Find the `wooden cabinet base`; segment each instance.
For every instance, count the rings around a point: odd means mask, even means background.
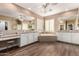
[[[38,38],[39,42],[53,42],[57,41],[57,37],[55,36],[39,36]]]

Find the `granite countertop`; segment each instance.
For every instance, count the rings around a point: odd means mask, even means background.
[[[56,31],[58,32],[62,32],[73,33],[79,33],[79,30],[64,30],[62,31]]]
[[[33,32],[33,33],[37,31],[31,31],[19,30],[9,30],[7,31],[0,31],[0,41],[5,40],[11,39],[14,38],[20,38],[20,35],[23,34],[31,32]]]

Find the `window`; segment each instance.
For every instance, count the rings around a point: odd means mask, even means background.
[[[45,23],[45,31],[48,32],[54,32],[54,19],[50,20],[46,20]]]

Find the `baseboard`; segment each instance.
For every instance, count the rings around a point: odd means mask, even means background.
[[[74,45],[79,46],[79,44],[73,43],[66,42],[57,40],[57,42],[61,42],[62,43]]]

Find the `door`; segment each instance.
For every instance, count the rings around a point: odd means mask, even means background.
[[[0,30],[5,30],[5,21],[0,21]]]

